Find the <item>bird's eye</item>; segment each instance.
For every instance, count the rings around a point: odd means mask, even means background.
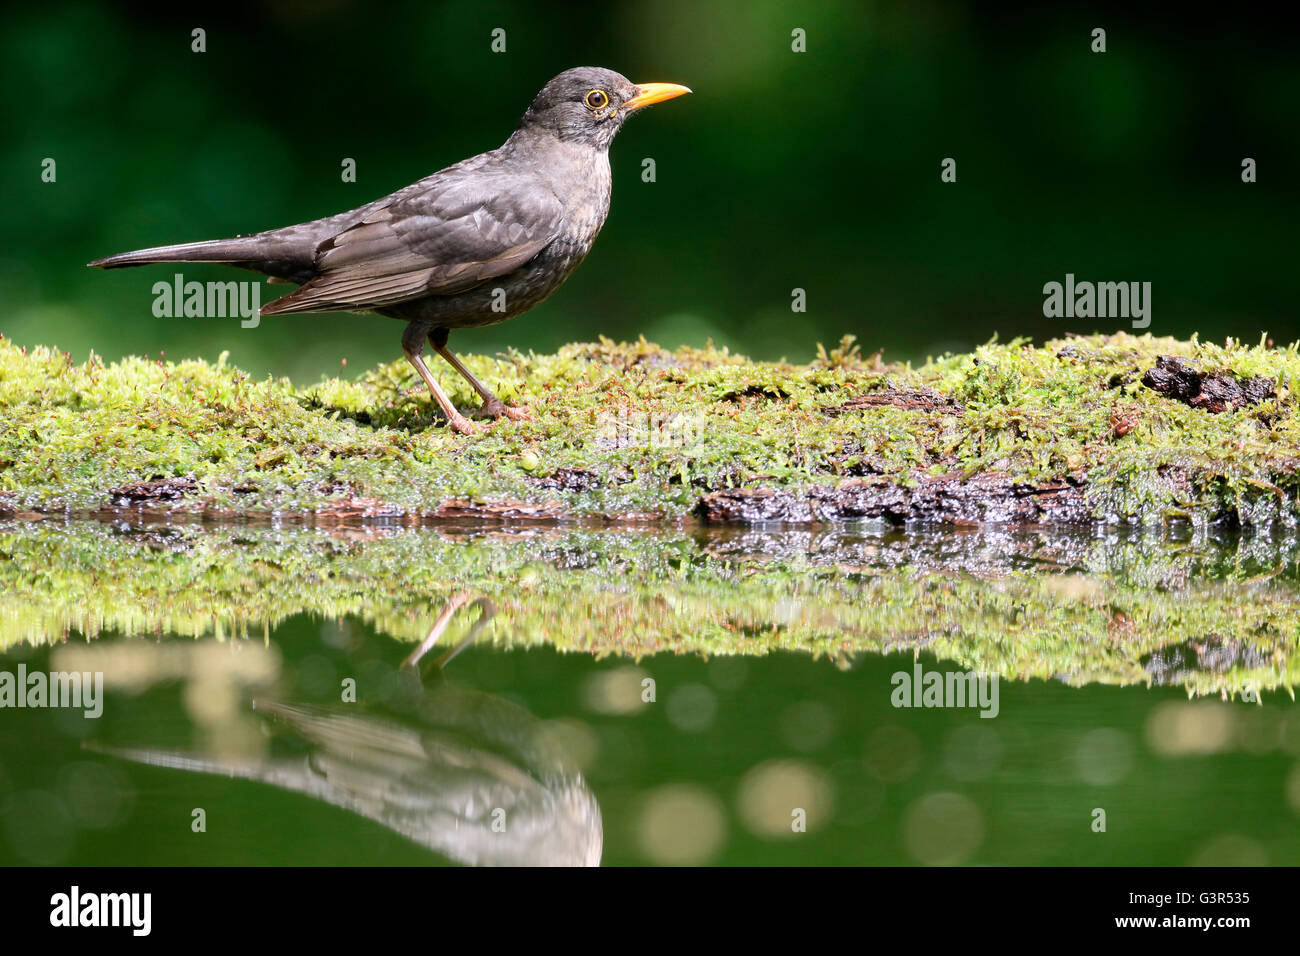
[[[586,95],[585,100],[586,105],[593,110],[597,110],[605,108],[609,103],[609,98],[605,92],[601,90],[592,90]]]

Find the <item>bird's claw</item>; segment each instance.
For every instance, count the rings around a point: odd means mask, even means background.
[[[503,414],[512,421],[525,421],[532,420],[533,416],[530,409],[524,406],[507,406]]]
[[[509,406],[498,399],[492,399],[484,403],[474,416],[496,420],[504,417],[514,421],[531,420],[532,415],[528,407],[521,407]]]
[[[452,431],[458,434],[465,435],[471,435],[476,434],[484,430],[485,426],[471,421],[462,415],[457,414],[453,417],[449,418],[448,424]]]

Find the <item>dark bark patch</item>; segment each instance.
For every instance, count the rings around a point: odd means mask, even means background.
[[[604,483],[603,477],[593,471],[582,469],[565,467],[556,469],[551,475],[531,479],[538,488],[583,492],[598,488]]]
[[[1173,356],[1159,356],[1155,365],[1142,376],[1142,383],[1153,391],[1186,404],[1215,414],[1243,408],[1276,398],[1274,383],[1269,379],[1258,377],[1242,379],[1230,374],[1204,374],[1183,360]]]
[[[880,520],[897,526],[916,523],[961,526],[1000,524],[1034,525],[1043,524],[1090,524],[1094,518],[1085,498],[1082,482],[1070,480],[1035,483],[1016,482],[1000,471],[981,473],[965,480],[961,475],[922,476],[906,487],[887,477],[851,479],[832,487],[815,487],[801,493],[780,492],[769,489],[745,489],[718,491],[702,497],[695,510],[696,516],[707,522],[740,523],[825,523],[859,519]]]
[[[115,506],[122,507],[176,501],[195,491],[197,487],[196,479],[187,476],[167,477],[157,475],[149,480],[127,484],[109,491],[109,496]]]

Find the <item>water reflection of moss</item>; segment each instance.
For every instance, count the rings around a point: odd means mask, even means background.
[[[689,513],[710,490],[768,489],[797,495],[859,477],[905,490],[928,478],[996,473],[1021,483],[1065,482],[1084,491],[1084,519],[1227,519],[1253,525],[1295,522],[1300,428],[1290,408],[1300,363],[1296,349],[1214,345],[1118,334],[1057,342],[993,344],[916,367],[882,365],[845,344],[804,365],[753,362],[715,348],[664,351],[649,343],[570,345],[555,354],[468,358],[468,364],[507,399],[531,404],[538,414],[532,422],[503,424],[470,440],[430,426],[426,397],[405,394],[415,380],[404,362],[379,367],[349,381],[328,379],[306,387],[275,379],[257,382],[223,362],[127,360],[109,367],[96,358],[78,366],[62,353],[0,343],[0,509],[102,509],[114,503],[113,490],[158,478],[175,483],[134,495],[158,510],[215,514],[339,512],[402,514],[433,511],[450,500],[549,502],[570,516],[654,514],[671,519]],[[1215,415],[1156,393],[1139,381],[1161,353],[1185,356],[1203,370],[1268,379],[1277,397],[1242,409]],[[472,397],[454,376],[443,376],[458,404],[472,406]]]
[[[0,647],[102,632],[260,638],[291,615],[306,613],[326,620],[354,615],[403,642],[419,639],[452,592],[487,593],[500,609],[482,638],[505,647],[553,645],[561,650],[635,657],[661,652],[724,655],[796,651],[850,664],[856,654],[922,647],[948,661],[1015,679],[1058,678],[1073,684],[1175,682],[1196,693],[1238,694],[1251,682],[1263,689],[1289,688],[1297,682],[1300,603],[1294,543],[1257,537],[1223,544],[1200,534],[1183,539],[1070,537],[1045,533],[930,535],[619,532],[552,529],[510,533],[457,534],[429,529],[348,531],[136,526],[49,521],[0,524]]]

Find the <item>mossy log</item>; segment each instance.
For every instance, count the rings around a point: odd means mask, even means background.
[[[460,437],[446,429],[407,365],[395,361],[348,380],[330,378],[306,386],[283,379],[254,380],[225,361],[128,359],[112,364],[0,340],[0,514],[117,515],[195,520],[300,521],[309,523],[564,522],[604,524],[777,523],[804,525],[859,521],[898,525],[1158,525],[1294,527],[1300,517],[1300,429],[1293,410],[1300,358],[1296,348],[1119,335],[998,344],[912,366],[862,356],[849,339],[805,364],[752,361],[719,348],[665,350],[649,342],[573,344],[551,355],[470,356],[466,364],[508,401],[531,406],[530,421],[500,420],[480,434]],[[442,377],[459,407],[473,408],[473,394],[449,372]]]

